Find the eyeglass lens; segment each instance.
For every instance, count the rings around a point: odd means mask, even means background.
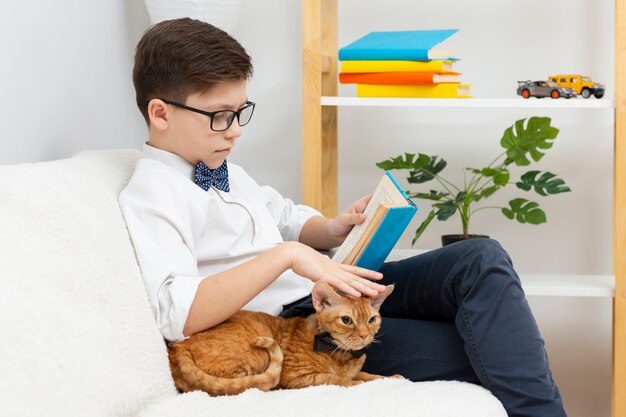
[[[252,116],[254,108],[254,104],[249,104],[237,112],[229,110],[220,111],[215,113],[212,117],[211,122],[211,129],[215,131],[222,131],[226,130],[230,127],[233,122],[235,117],[237,116],[239,126],[245,126],[250,120]]]

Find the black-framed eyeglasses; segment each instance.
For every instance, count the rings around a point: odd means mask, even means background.
[[[239,126],[244,126],[249,123],[253,114],[255,106],[255,102],[247,101],[243,107],[237,111],[229,110],[220,110],[213,112],[209,112],[175,102],[164,99],[160,99],[165,103],[190,111],[204,115],[209,117],[211,121],[210,126],[211,130],[219,132],[229,129],[236,116]]]

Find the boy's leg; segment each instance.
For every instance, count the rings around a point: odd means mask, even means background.
[[[565,416],[560,394],[551,374],[542,339],[508,255],[497,242],[489,239],[472,239],[397,262],[386,263],[381,269],[384,284],[395,283],[395,290],[382,305],[383,325],[377,337],[382,342],[373,344],[368,351],[364,371],[383,374],[401,374],[413,380],[442,379],[457,379],[471,381],[474,377],[466,367],[469,362],[480,383],[500,399],[510,416]]]
[[[387,376],[399,374],[413,381],[455,380],[481,384],[464,350],[464,344],[458,332],[453,324],[440,322],[387,317],[383,317],[382,325],[373,343],[366,351],[366,361],[362,371],[374,374]]]

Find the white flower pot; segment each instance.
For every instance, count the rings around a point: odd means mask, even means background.
[[[154,24],[166,20],[183,17],[188,17],[207,22],[231,34],[238,23],[241,5],[239,0],[144,0],[152,22]]]

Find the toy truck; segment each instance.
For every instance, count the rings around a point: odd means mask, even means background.
[[[567,74],[563,75],[559,74],[560,75],[552,75],[548,77],[548,80],[553,82],[563,87],[572,88],[579,95],[581,95],[585,98],[589,98],[592,94],[599,99],[604,96],[605,89],[605,85],[599,83],[595,83],[589,76]]]

